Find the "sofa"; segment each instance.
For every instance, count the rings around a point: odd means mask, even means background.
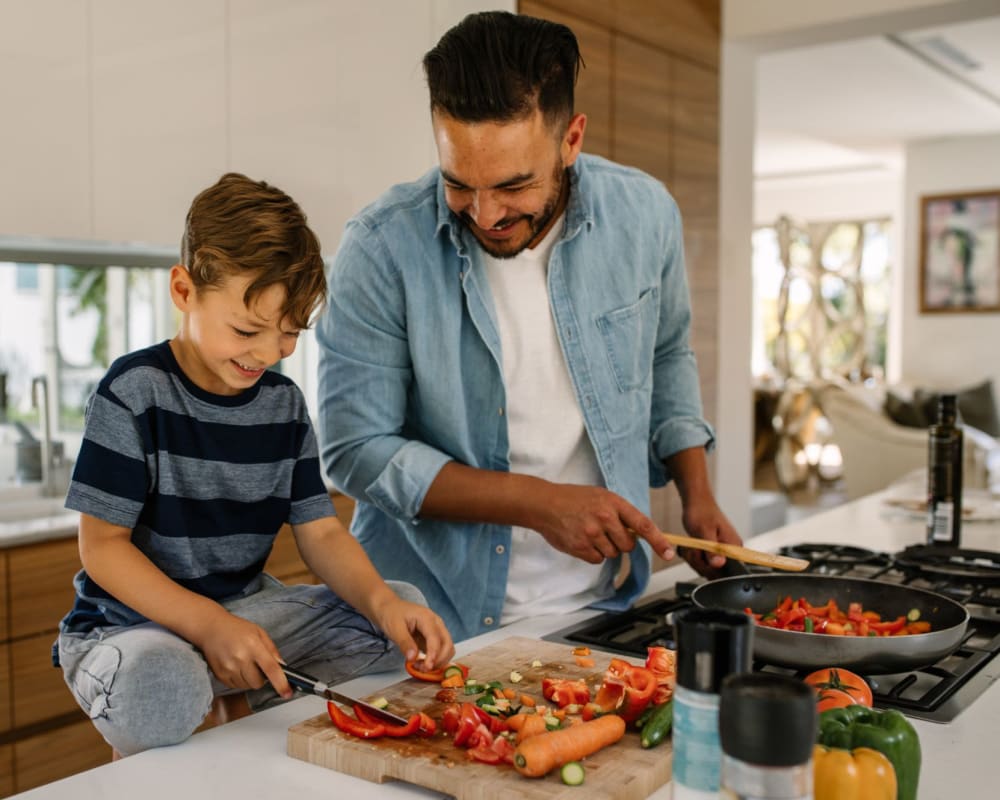
[[[840,448],[844,489],[847,499],[854,499],[884,488],[909,473],[926,467],[928,455],[928,435],[926,427],[902,424],[889,413],[899,414],[903,411],[899,400],[906,397],[907,390],[893,390],[875,382],[851,383],[844,381],[827,381],[817,388],[817,396],[823,413],[832,427],[832,441]],[[1000,493],[1000,439],[963,422],[964,440],[963,485],[968,488],[987,488]],[[914,412],[916,421],[927,421],[928,398],[917,396],[917,405],[905,411],[912,411],[918,406],[924,409],[924,417]]]

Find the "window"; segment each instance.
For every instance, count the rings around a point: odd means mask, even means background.
[[[169,268],[179,259],[175,250],[153,246],[82,241],[46,240],[0,236],[0,488],[35,478],[18,469],[17,445],[27,436],[43,438],[43,419],[38,407],[41,397],[32,397],[32,385],[37,377],[45,377],[50,436],[70,463],[79,449],[87,401],[109,366],[117,357],[176,335],[179,317],[169,295]],[[294,355],[274,367],[294,379],[304,392],[311,411],[315,415],[315,376],[318,357],[311,332],[305,332]]]
[[[0,434],[9,441],[0,443],[9,447],[30,435],[42,438],[41,392],[32,393],[32,382],[40,376],[46,379],[50,435],[70,460],[79,446],[86,402],[113,359],[124,353],[167,337],[176,325],[167,290],[168,270],[157,267],[130,267],[17,262],[5,261],[0,255],[0,371],[4,376],[6,406],[0,413],[8,423]],[[0,486],[34,478],[20,470],[17,458],[0,458]]]
[[[881,219],[850,222],[794,224],[784,218],[775,226],[758,227],[753,234],[753,328],[752,369],[755,376],[815,378],[836,374],[855,378],[884,371],[890,291],[889,221]],[[783,257],[782,236],[786,238]]]

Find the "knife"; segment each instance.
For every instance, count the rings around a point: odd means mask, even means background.
[[[310,675],[286,665],[282,665],[282,669],[290,684],[293,688],[303,692],[317,695],[331,701],[335,701],[352,708],[357,705],[376,718],[395,725],[406,725],[408,720],[362,700],[352,698],[331,688],[328,684]]]

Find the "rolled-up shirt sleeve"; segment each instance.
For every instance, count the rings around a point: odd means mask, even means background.
[[[328,305],[316,328],[320,350],[318,375],[320,452],[326,474],[338,489],[355,498],[368,502],[394,517],[415,520],[430,485],[450,456],[405,434],[407,396],[413,373],[407,336],[404,285],[394,263],[377,232],[356,220],[349,223],[329,275]]]
[[[713,429],[703,418],[697,363],[689,342],[691,311],[683,248],[682,224],[676,204],[671,198],[669,205],[671,217],[664,229],[664,259],[660,296],[661,309],[653,366],[653,388],[651,408],[649,461],[651,486],[663,486],[672,478],[663,462],[673,454],[694,447],[714,448],[715,437]]]

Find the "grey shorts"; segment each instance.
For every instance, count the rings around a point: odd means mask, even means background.
[[[203,721],[217,695],[240,693],[216,680],[202,654],[192,644],[151,621],[137,626],[97,628],[85,634],[61,633],[58,640],[59,656],[65,680],[77,701],[109,744],[124,755],[185,740]],[[354,609],[323,585],[285,585],[265,574],[260,590],[221,604],[233,614],[258,624],[271,637],[285,661],[333,685],[361,674],[398,668],[404,659],[396,646]],[[283,701],[269,685],[246,693],[250,707],[257,711]],[[426,604],[420,592],[408,583],[388,582],[395,592],[406,600]]]

